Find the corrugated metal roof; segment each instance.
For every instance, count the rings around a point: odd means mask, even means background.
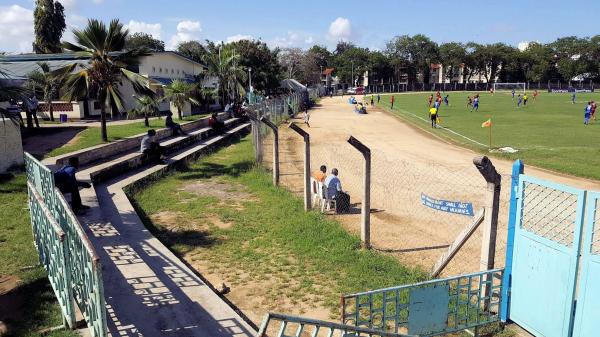
[[[8,62],[0,61],[0,67],[6,74],[9,79],[13,79],[17,80],[22,79],[26,79],[30,73],[36,71],[40,71],[39,62],[45,62],[49,65],[51,70],[59,69],[60,68],[77,62],[81,62],[81,60],[71,59],[73,60],[50,60],[44,61],[34,60],[14,62]]]

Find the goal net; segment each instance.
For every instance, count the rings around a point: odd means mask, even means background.
[[[526,84],[524,83],[494,83],[493,88],[494,91],[512,91],[513,89],[517,92],[525,92],[526,88]]]

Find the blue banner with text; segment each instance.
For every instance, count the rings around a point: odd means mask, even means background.
[[[433,209],[437,210],[456,214],[460,214],[470,216],[474,216],[473,208],[472,203],[467,203],[463,202],[442,200],[436,199],[421,193],[421,200],[422,204]]]

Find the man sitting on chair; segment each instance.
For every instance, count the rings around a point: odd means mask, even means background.
[[[338,177],[338,170],[337,168],[333,168],[330,175],[326,178],[324,183],[327,188],[327,193],[328,199],[335,199],[338,193],[343,191],[342,188],[340,179]]]

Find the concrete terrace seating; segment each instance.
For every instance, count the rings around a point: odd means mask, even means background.
[[[129,137],[113,142],[106,144],[102,144],[50,158],[43,159],[43,163],[48,166],[62,166],[68,163],[68,159],[75,156],[79,158],[79,162],[82,167],[93,163],[99,160],[103,160],[134,150],[139,149],[141,140],[146,135],[144,133]],[[185,133],[189,133],[200,128],[208,127],[208,117],[180,124]],[[172,131],[167,128],[156,129],[157,134],[156,139],[161,140],[166,139],[172,136]],[[220,120],[225,120],[228,114],[222,113],[218,116]]]
[[[149,164],[148,157],[140,152],[138,143],[138,149],[120,156],[110,161],[94,166],[91,169],[83,170],[90,173],[91,181],[95,183],[105,181],[121,174],[126,173],[136,168]],[[164,149],[166,155],[174,153],[197,142],[213,136],[215,132],[209,127],[204,127],[200,129],[192,131],[187,131],[188,135],[172,137],[161,141],[160,144]],[[240,124],[241,120],[237,118],[233,118],[225,121],[226,128],[234,128]]]
[[[171,335],[228,337],[233,336],[255,336],[256,328],[237,312],[225,298],[219,296],[212,287],[149,232],[125,192],[143,186],[172,169],[213,151],[237,138],[249,132],[250,124],[240,119],[225,119],[226,131],[216,136],[205,119],[182,125],[189,135],[170,137],[170,130],[158,130],[161,145],[166,149],[166,164],[156,165],[147,162],[138,149],[142,135],[121,141],[46,160],[47,165],[62,165],[70,156],[78,155],[83,166],[77,175],[78,180],[93,182],[92,188],[81,190],[82,202],[92,208],[78,217],[100,258],[103,270],[104,295],[107,308],[107,325],[112,336],[160,336]]]

